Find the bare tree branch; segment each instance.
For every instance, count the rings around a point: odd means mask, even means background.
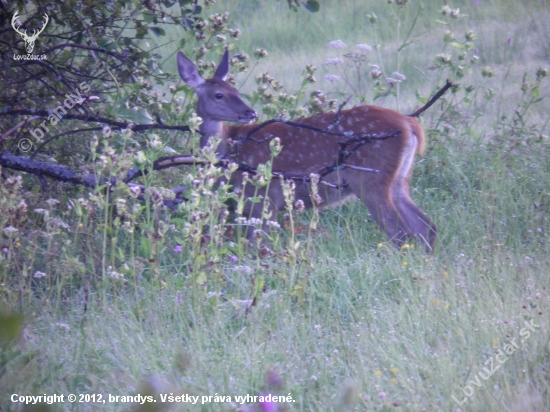
[[[72,48],[76,48],[103,53],[114,57],[126,63],[126,57],[118,53],[112,52],[107,50],[103,48],[88,46],[72,43],[62,43],[49,48],[42,52],[45,54],[57,49],[70,47]]]
[[[92,122],[105,124],[116,128],[123,129],[129,128],[136,132],[155,129],[168,130],[190,131],[189,126],[172,126],[160,124],[143,124],[137,125],[130,122],[122,122],[106,118],[68,113],[63,115],[63,119],[69,119],[78,120],[86,122]],[[8,110],[0,112],[0,116],[11,116],[30,115],[45,118],[51,115],[53,112],[46,110],[22,109],[18,110]]]
[[[456,85],[449,80],[447,79],[446,83],[428,102],[422,107],[413,113],[408,115],[410,117],[417,117],[419,116],[436,102],[448,89],[452,87],[456,87]]]
[[[36,175],[39,179],[43,187],[46,185],[44,178],[47,177],[51,179],[76,185],[82,185],[93,189],[99,186],[106,185],[111,189],[118,184],[126,184],[122,181],[119,181],[115,178],[107,179],[98,177],[92,173],[84,172],[79,172],[67,167],[46,162],[39,161],[26,157],[14,155],[8,151],[0,154],[0,166],[13,170],[17,170]],[[181,195],[187,188],[185,185],[171,189],[177,197],[174,199],[164,199],[164,204],[174,210],[178,204],[188,200]],[[139,187],[142,193],[145,189],[145,186],[136,184],[129,183],[128,187]],[[140,194],[137,199],[145,200],[144,196]]]

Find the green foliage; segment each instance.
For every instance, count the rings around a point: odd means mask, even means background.
[[[517,336],[527,319],[542,325],[464,405],[473,410],[543,410],[550,401],[547,388],[548,334],[549,201],[548,190],[550,156],[547,109],[548,72],[538,64],[513,70],[486,56],[494,53],[482,28],[497,16],[504,24],[509,15],[491,3],[478,10],[470,1],[436,9],[405,1],[345,4],[333,0],[289,2],[289,6],[317,12],[296,14],[276,2],[220,2],[176,2],[33,2],[39,12],[48,11],[59,31],[66,30],[72,41],[126,56],[122,60],[101,50],[59,49],[49,62],[74,85],[86,78],[98,98],[81,107],[95,116],[141,124],[190,125],[189,133],[158,130],[147,133],[94,124],[94,130],[62,135],[83,124],[67,119],[31,154],[38,159],[65,164],[94,174],[99,182],[121,181],[134,166],[145,173],[137,181],[112,187],[106,183],[93,190],[52,183],[40,189],[32,176],[3,169],[0,181],[0,299],[26,316],[24,331],[21,315],[0,315],[0,386],[7,393],[110,393],[124,395],[170,393],[242,395],[270,392],[294,396],[288,410],[455,410],[463,388],[506,341]],[[272,182],[271,164],[282,147],[272,140],[272,160],[242,181],[257,192],[249,199],[226,184],[236,169],[217,165],[215,142],[199,151],[193,91],[177,82],[175,70],[167,70],[180,47],[195,58],[203,76],[212,75],[215,61],[226,46],[232,51],[232,80],[264,118],[296,118],[336,109],[347,98],[349,106],[365,102],[403,106],[423,105],[447,77],[460,84],[424,115],[427,149],[414,174],[413,195],[439,226],[439,245],[431,257],[409,244],[397,252],[356,201],[323,214],[316,208],[308,212],[294,198],[294,182],[283,182],[286,216],[270,216],[263,194]],[[48,86],[69,90],[49,67],[1,62],[7,86],[0,92],[0,112],[14,108],[52,109],[59,102]],[[154,172],[152,163],[162,156],[192,151],[198,164]],[[0,143],[2,150],[18,150],[16,142],[37,124],[29,122]],[[39,49],[49,49],[69,40],[56,31],[40,37]],[[246,201],[264,205],[262,220],[244,216]],[[207,404],[201,410],[223,410],[250,405]],[[281,383],[273,387],[265,372],[279,370]],[[17,2],[9,6],[31,14],[31,3]],[[176,204],[174,189],[182,189],[186,202]],[[21,122],[21,117],[10,117],[6,130]],[[278,73],[293,74],[291,86]],[[248,226],[254,226],[252,239],[244,239]],[[358,32],[368,40],[356,42],[352,34]],[[322,81],[335,70],[340,79]],[[128,409],[125,404],[110,404],[113,410]],[[26,70],[35,76],[23,86]],[[222,8],[241,7],[240,15]],[[0,410],[14,407],[2,399]],[[319,193],[314,181],[312,199]],[[327,59],[342,60],[326,66]]]

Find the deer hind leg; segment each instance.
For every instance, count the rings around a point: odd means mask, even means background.
[[[386,233],[395,245],[399,247],[403,245],[412,233],[410,228],[405,220],[401,217],[399,212],[392,200],[392,196],[390,186],[386,184],[379,185],[375,185],[363,175],[357,175],[354,179],[350,179],[349,185],[353,192],[363,203],[367,208],[374,219],[378,224]]]
[[[412,234],[426,245],[426,247],[429,252],[433,251],[437,231],[437,227],[415,204],[409,196],[407,184],[405,181],[403,186],[393,194],[394,203],[402,219],[406,221],[411,230]]]
[[[400,216],[407,224],[410,229],[413,236],[417,238],[425,244],[429,252],[433,250],[437,229],[436,225],[419,209],[410,197],[409,186],[408,182],[410,177],[417,146],[417,138],[412,134],[409,140],[410,144],[403,152],[400,164],[397,170],[391,190],[391,194],[393,202]]]

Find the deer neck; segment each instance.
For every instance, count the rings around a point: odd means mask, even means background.
[[[207,145],[208,141],[211,137],[220,137],[222,140],[219,145],[217,151],[220,155],[221,154],[225,153],[227,147],[226,140],[228,133],[228,127],[223,121],[211,120],[204,120],[204,118],[199,130],[201,135],[200,144],[201,148]]]

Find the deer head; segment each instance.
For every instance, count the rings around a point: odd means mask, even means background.
[[[237,90],[224,81],[229,68],[229,58],[227,50],[213,78],[205,80],[201,77],[193,63],[182,53],[178,53],[178,67],[181,78],[196,91],[198,98],[197,113],[203,120],[201,146],[205,146],[212,135],[223,138],[218,151],[225,155],[228,140],[238,141],[237,152],[233,151],[237,163],[254,168],[270,159],[270,140],[277,136],[283,149],[273,160],[273,173],[307,177],[312,173],[323,174],[319,183],[319,193],[314,195],[311,191],[311,185],[304,180],[296,181],[295,200],[301,200],[307,208],[319,202],[319,194],[325,206],[339,204],[350,195],[354,195],[362,201],[375,220],[397,246],[401,246],[409,238],[414,237],[424,244],[429,252],[433,249],[437,227],[414,203],[410,196],[409,182],[416,153],[421,153],[424,146],[424,134],[416,119],[393,111],[372,106],[360,106],[347,110],[340,110],[336,113],[325,113],[291,123],[267,123],[261,126],[249,125],[227,126],[224,121],[247,123],[256,118],[256,113],[241,100]],[[276,180],[258,193],[253,185],[245,185],[244,192],[246,197],[264,196],[273,214],[285,208],[285,200],[281,186]],[[261,219],[263,205],[251,202],[245,206],[244,215]],[[230,183],[236,188],[242,187],[242,173],[238,172],[233,175]],[[254,235],[254,230],[248,230],[249,239]],[[263,231],[269,230],[264,223]]]
[[[20,35],[25,43],[25,47],[28,54],[32,53],[35,45],[35,41],[45,28],[49,20],[49,18],[47,14],[44,15],[44,20],[42,28],[34,30],[31,36],[27,35],[26,29],[20,31],[21,25],[17,20],[18,12],[16,11],[12,19],[12,26],[16,32]]]
[[[237,90],[225,81],[229,71],[229,52],[226,50],[214,75],[211,79],[204,79],[199,73],[195,65],[180,51],[177,58],[179,74],[183,81],[193,88],[198,96],[197,115],[203,119],[200,129],[202,135],[201,142],[201,146],[205,145],[210,137],[217,136],[222,137],[223,121],[242,123],[249,123],[257,117],[256,112],[242,101]],[[224,147],[222,142],[222,144],[220,150]]]

